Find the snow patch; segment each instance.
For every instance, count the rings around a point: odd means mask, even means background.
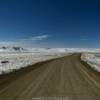
[[[98,72],[100,72],[100,54],[92,53],[84,53],[83,55],[82,53],[81,60],[87,62],[87,64],[89,64],[92,68]]]
[[[18,48],[17,52],[13,52],[16,50],[9,51],[8,48],[6,53],[3,49],[1,53],[0,51],[0,74],[8,73],[14,71],[12,70],[17,70],[22,68],[25,67],[29,66],[30,65],[34,64],[38,62],[44,61],[56,58],[65,56],[66,55],[68,54],[64,51],[66,50],[60,49],[50,49],[40,48],[42,49],[38,48],[30,48],[32,49],[27,49],[27,53],[26,51],[24,52],[21,51],[21,53]]]

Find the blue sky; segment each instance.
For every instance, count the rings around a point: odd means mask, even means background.
[[[99,46],[100,40],[100,2],[96,0],[0,0],[0,44],[23,44],[31,46],[50,47],[72,47],[95,48],[100,48],[100,44]]]

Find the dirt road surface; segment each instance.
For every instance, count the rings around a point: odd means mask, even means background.
[[[18,71],[16,71],[12,73],[0,76],[0,100],[100,100],[100,73],[98,73],[93,70],[85,63],[81,61],[80,60],[80,54],[74,54],[65,57],[49,61],[43,62],[44,63],[39,63]]]

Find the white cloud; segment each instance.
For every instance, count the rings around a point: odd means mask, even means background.
[[[50,35],[41,35],[37,36],[34,36],[30,38],[24,39],[20,39],[20,41],[39,41],[47,39],[49,36]]]
[[[46,35],[42,35],[38,36],[35,36],[29,39],[34,40],[43,40],[48,38],[50,36]]]
[[[47,39],[49,36],[47,35],[40,35],[38,36],[34,36],[30,38],[17,40],[15,41],[0,41],[0,47],[5,46],[18,46],[27,47],[31,47],[35,45],[39,45],[37,44],[33,44],[32,40],[33,41],[39,41]]]

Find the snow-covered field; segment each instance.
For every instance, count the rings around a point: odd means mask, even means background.
[[[24,50],[20,49],[22,50],[17,50],[17,51],[13,49],[9,48],[11,49],[7,49],[5,50],[1,49],[0,54],[0,74],[2,74],[10,72],[14,70],[17,70],[21,68],[26,67],[29,65],[35,64],[35,63],[48,60],[55,58],[61,57],[65,55],[67,55],[65,51],[63,50],[65,49],[49,49],[39,48],[35,48]]]
[[[88,48],[67,48],[65,49],[69,52],[76,53],[100,53],[100,49]]]
[[[86,64],[89,64],[92,68],[98,72],[100,72],[100,53],[83,53],[81,57],[81,61],[82,60],[86,62],[88,63]]]
[[[35,64],[35,63],[44,61],[60,57],[74,53],[83,53],[81,58],[82,60],[87,62],[92,67],[99,72],[100,72],[100,49],[92,49],[76,48],[29,48],[13,47],[0,47],[0,74],[8,73],[14,70],[17,70],[30,65]],[[98,53],[98,54],[95,53],[99,52]]]

